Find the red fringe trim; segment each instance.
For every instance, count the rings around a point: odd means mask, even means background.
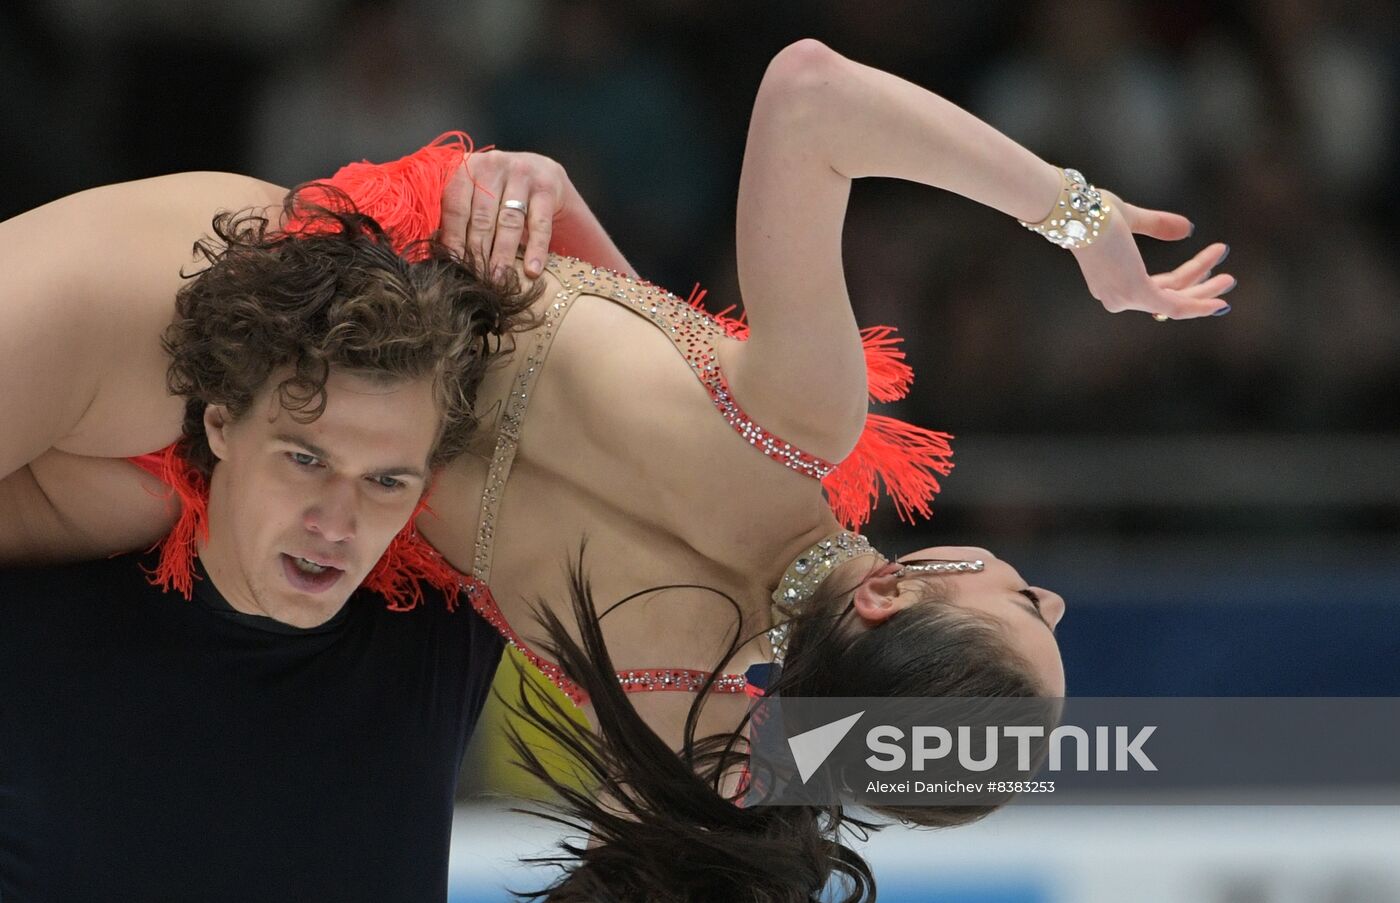
[[[429,511],[426,494],[419,502],[404,528],[398,533],[364,581],[364,586],[384,597],[391,611],[410,611],[424,601],[420,580],[443,592],[447,611],[455,611],[458,605],[463,576],[423,539],[416,529],[417,517],[425,511]]]
[[[867,522],[876,506],[882,489],[891,499],[901,520],[913,523],[915,514],[924,519],[931,517],[931,502],[941,487],[936,477],[948,475],[952,471],[950,434],[930,430],[884,415],[870,414],[856,448],[822,481],[828,502],[838,520],[849,529],[855,530]]]
[[[150,548],[160,550],[158,563],[154,570],[146,569],[149,581],[166,592],[173,590],[181,593],[186,600],[190,599],[196,577],[193,563],[199,542],[208,540],[207,498],[208,494],[207,480],[178,453],[179,444],[175,443],[162,450],[128,459],[133,463],[160,479],[169,489],[168,497],[179,498],[180,514],[169,534]]]
[[[732,305],[718,312],[711,312],[706,309],[703,303],[708,291],[696,283],[687,301],[688,305],[693,309],[705,314],[715,321],[725,332],[728,337],[744,341],[749,337],[749,329],[745,313],[741,313],[736,317],[731,314],[738,309],[738,305]]]
[[[873,402],[888,403],[903,399],[908,393],[912,384],[914,375],[912,368],[905,361],[906,355],[899,347],[904,341],[902,336],[896,335],[896,328],[889,326],[866,327],[861,331],[862,343],[865,356],[869,396]]]
[[[306,212],[302,205],[309,203],[336,210],[341,199],[338,194],[325,188],[329,186],[348,195],[359,212],[371,217],[385,230],[395,251],[402,252],[414,243],[431,237],[440,227],[442,199],[445,187],[457,170],[476,150],[470,136],[460,130],[445,133],[423,148],[396,161],[376,164],[363,161],[344,166],[329,179],[309,184],[299,192],[292,218],[282,229],[289,235],[310,234],[321,227],[314,218],[306,223],[298,217]],[[410,259],[421,259],[428,250],[409,248]]]
[[[869,521],[882,490],[891,497],[899,517],[908,522],[931,516],[931,501],[940,489],[938,476],[947,476],[953,468],[949,434],[932,431],[885,415],[869,414],[862,434],[854,450],[822,482],[829,506],[841,524],[854,531]],[[889,404],[907,396],[914,374],[901,347],[903,339],[892,326],[874,326],[860,330],[866,365],[870,401]],[[711,315],[729,337],[746,340],[750,332],[744,315],[734,316],[735,305]],[[688,300],[691,307],[705,313],[703,300],[707,292],[696,283]]]

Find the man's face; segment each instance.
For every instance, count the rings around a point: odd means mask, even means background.
[[[210,446],[219,461],[212,474],[209,504],[209,539],[199,553],[216,587],[234,608],[302,627],[320,625],[337,613],[409,518],[428,483],[427,463],[439,430],[440,417],[428,379],[385,383],[333,368],[327,382],[325,412],[311,423],[298,423],[280,404],[272,390],[289,372],[274,373],[245,417],[231,423],[224,408],[210,405],[204,417]]]

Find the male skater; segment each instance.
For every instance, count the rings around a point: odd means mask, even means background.
[[[371,220],[351,214],[326,214],[295,239],[274,232],[258,217],[225,215],[215,225],[222,246],[205,245],[212,266],[182,290],[166,341],[172,388],[187,398],[184,440],[159,463],[184,491],[184,514],[158,556],[129,555],[82,565],[0,571],[0,901],[443,901],[454,789],[464,747],[503,649],[499,635],[469,608],[430,590],[420,604],[391,607],[359,584],[389,586],[383,570],[429,487],[433,468],[460,452],[474,425],[472,406],[487,354],[529,302],[442,253],[411,263],[396,254]]]

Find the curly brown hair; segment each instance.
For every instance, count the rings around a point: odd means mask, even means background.
[[[212,234],[193,246],[208,266],[194,274],[177,295],[175,319],[161,339],[171,359],[167,375],[168,390],[186,398],[182,451],[193,466],[208,478],[216,460],[209,448],[203,422],[206,405],[224,405],[235,420],[244,415],[277,369],[290,366],[293,373],[274,387],[282,406],[300,422],[312,422],[325,411],[327,381],[332,367],[391,381],[431,378],[443,423],[429,463],[434,468],[461,454],[477,423],[474,411],[477,391],[490,359],[505,334],[528,325],[527,311],[540,291],[522,289],[513,270],[494,280],[434,241],[418,242],[396,253],[380,224],[357,211],[348,197],[329,186],[314,183],[316,203],[307,202],[304,186],[290,193],[284,204],[283,221],[296,223],[295,231],[275,228],[261,211],[222,212],[213,221]]]

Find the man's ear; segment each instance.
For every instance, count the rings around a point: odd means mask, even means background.
[[[206,406],[203,418],[208,444],[214,456],[223,461],[227,457],[228,439],[226,432],[232,424],[232,419],[224,406],[211,404]]]
[[[881,576],[873,576],[868,578],[857,587],[854,594],[854,605],[856,612],[861,619],[872,624],[883,622],[898,610],[895,599],[899,591],[899,578],[892,574]]]

